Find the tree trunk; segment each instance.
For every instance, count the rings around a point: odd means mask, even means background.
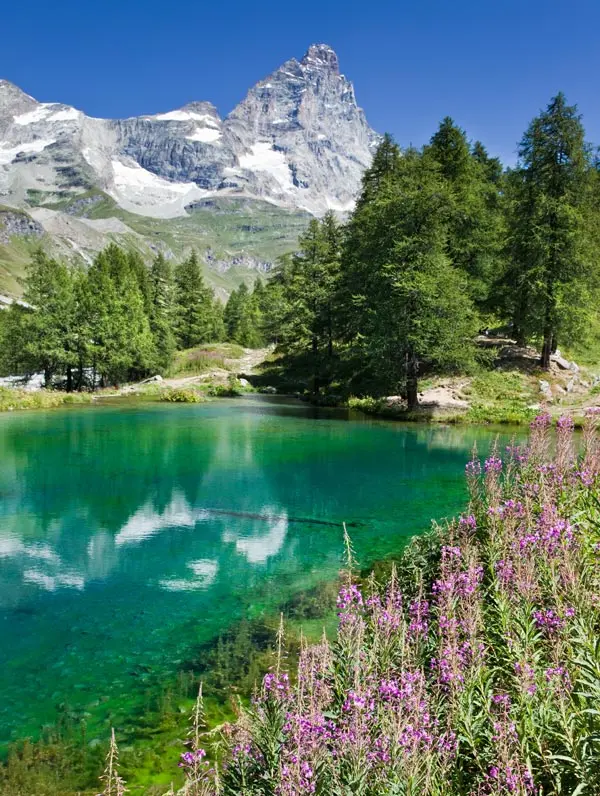
[[[51,387],[52,377],[52,371],[49,367],[45,367],[44,370],[44,384],[45,388],[49,388]]]
[[[542,369],[546,370],[550,370],[550,357],[552,352],[553,336],[552,331],[548,330],[544,335],[544,340],[541,353],[540,362]]]
[[[73,391],[73,377],[72,368],[68,365],[66,376],[67,376],[66,387],[66,391],[69,393]]]
[[[419,405],[418,398],[418,361],[414,354],[410,354],[407,359],[406,390],[408,411],[417,409]]]
[[[319,377],[317,370],[318,346],[318,340],[316,336],[312,338],[313,371],[313,395],[318,396],[320,388],[320,384]]]

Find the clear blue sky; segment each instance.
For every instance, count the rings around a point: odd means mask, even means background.
[[[296,0],[292,2],[244,2],[237,0],[31,0],[3,3],[0,18],[0,77],[8,78],[41,101],[63,101],[96,116],[119,117],[170,110],[193,100],[210,100],[225,116],[252,85],[291,56],[301,57],[311,42],[325,42],[337,50],[343,72],[354,82],[358,100],[375,130],[391,132],[401,145],[425,143],[444,115],[450,115],[474,138],[481,138],[491,153],[513,161],[516,143],[529,121],[559,89],[583,112],[588,141],[600,142],[600,0],[362,0]]]

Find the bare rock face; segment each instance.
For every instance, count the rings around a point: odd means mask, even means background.
[[[0,243],[8,243],[11,237],[25,237],[40,238],[44,231],[42,226],[27,214],[20,211],[15,211],[0,209]]]
[[[97,187],[107,193],[124,209],[144,215],[166,218],[185,215],[187,206],[209,196],[230,195],[261,199],[289,208],[302,208],[318,215],[329,209],[349,212],[359,191],[362,174],[369,165],[378,140],[357,104],[352,84],[340,73],[337,54],[327,45],[312,45],[301,60],[291,59],[249,91],[246,97],[223,121],[209,102],[196,102],[166,113],[120,120],[94,119],[69,106],[56,103],[40,103],[9,82],[0,80],[0,203],[26,207],[39,195],[83,193]]]

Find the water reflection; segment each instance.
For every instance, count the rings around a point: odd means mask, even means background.
[[[464,498],[462,469],[478,433],[471,430],[409,428],[379,423],[345,423],[322,413],[314,420],[305,406],[251,401],[180,407],[90,409],[0,417],[0,631],[4,642],[0,649],[0,742],[50,719],[58,701],[93,701],[101,693],[114,711],[140,685],[126,673],[140,663],[158,672],[178,664],[192,640],[211,638],[245,611],[284,600],[293,590],[333,576],[340,565],[342,521],[349,521],[359,556],[364,562],[398,549],[400,538],[427,527],[430,516],[455,512]],[[479,434],[481,447],[489,445],[489,436]]]

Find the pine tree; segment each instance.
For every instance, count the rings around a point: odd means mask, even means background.
[[[214,323],[213,293],[205,285],[197,255],[194,251],[187,259],[175,268],[175,331],[177,343],[180,349],[191,348],[212,339]]]
[[[509,252],[511,261],[503,282],[517,336],[523,340],[539,338],[542,342],[541,364],[544,369],[549,368],[551,354],[561,338],[571,340],[576,337],[594,299],[598,275],[598,254],[593,242],[588,216],[590,208],[591,165],[589,153],[584,142],[584,130],[575,106],[568,106],[564,94],[557,94],[541,114],[532,121],[520,144],[518,166],[509,182]]]
[[[491,286],[500,267],[502,250],[501,179],[501,168],[498,161],[490,158],[482,145],[478,143],[471,149],[465,132],[456,125],[450,117],[446,117],[426,148],[426,156],[431,158],[438,164],[452,201],[450,207],[447,252],[450,261],[465,273],[470,294],[481,309],[486,309]]]
[[[236,342],[238,341],[242,310],[241,306],[244,299],[245,294],[242,290],[242,285],[239,288],[232,291],[224,308],[224,321],[227,340],[231,342]],[[243,286],[246,293],[247,293],[247,287]]]
[[[386,180],[397,171],[400,163],[401,154],[398,146],[390,135],[386,133],[378,146],[370,166],[363,175],[361,193],[357,203],[357,208],[369,201],[376,195]]]
[[[405,394],[410,409],[418,405],[418,379],[424,365],[447,371],[471,363],[473,355],[474,312],[465,287],[465,277],[448,261],[447,239],[453,200],[436,162],[414,150],[404,152],[399,170],[383,182],[378,193],[359,205],[350,223],[345,264],[348,270],[345,275],[347,294],[352,295],[352,305],[346,309],[354,314],[358,345],[381,390],[398,389]]]
[[[174,311],[174,285],[172,267],[160,253],[152,262],[149,274],[150,312],[149,316],[150,328],[153,336],[156,355],[155,360],[155,369],[164,373],[169,367],[172,361],[176,345],[173,329]]]
[[[116,246],[110,246],[98,255],[88,270],[87,281],[80,294],[78,323],[85,346],[85,358],[89,361],[94,372],[100,374],[102,384],[117,384],[129,378],[135,378],[147,374],[155,355],[154,344],[149,322],[145,312],[144,301],[136,276],[130,268],[125,253]]]
[[[43,370],[47,387],[51,385],[53,376],[60,373],[67,373],[67,390],[72,389],[72,368],[76,362],[74,332],[74,285],[72,273],[66,265],[50,258],[40,250],[35,254],[27,273],[24,298],[31,308],[28,312],[15,311],[22,322],[21,333],[22,361],[35,369]]]
[[[279,343],[288,354],[303,355],[307,362],[313,395],[317,395],[323,385],[331,380],[334,362],[334,344],[337,336],[335,307],[340,269],[341,241],[341,229],[333,214],[329,213],[321,220],[312,219],[306,232],[299,238],[299,252],[292,256],[285,278],[281,283],[284,305],[279,334]]]
[[[230,296],[224,312],[224,319],[228,340],[249,348],[258,348],[262,343],[260,312],[257,302],[245,283],[242,283]]]

